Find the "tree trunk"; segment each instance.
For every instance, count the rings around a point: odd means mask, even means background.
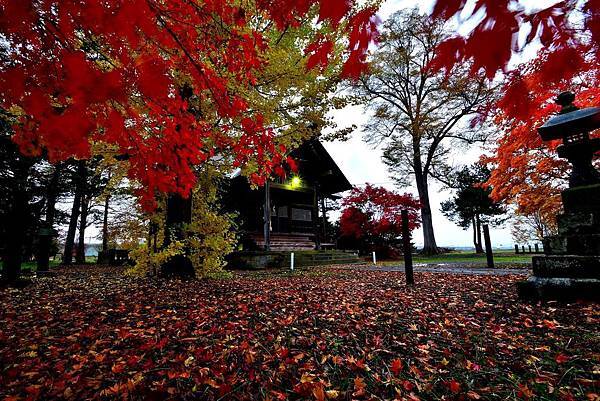
[[[81,207],[80,221],[79,230],[79,237],[78,244],[76,252],[76,264],[85,264],[85,232],[87,224],[87,218],[89,210],[89,197],[85,195],[82,196]]]
[[[6,227],[12,227],[6,236],[3,263],[3,280],[9,283],[13,283],[19,279],[21,272],[22,255],[27,223],[29,220],[29,216],[27,216],[28,198],[25,188],[24,177],[14,188],[12,200],[14,203],[9,205],[10,211],[7,215]]]
[[[108,216],[109,212],[110,194],[106,193],[105,198],[103,215],[102,238],[102,252],[108,252]],[[108,176],[108,181],[109,183],[112,177],[112,173],[109,169]]]
[[[74,242],[81,205],[81,199],[83,195],[85,179],[85,161],[78,161],[75,183],[74,201],[73,202],[69,225],[65,242],[65,247],[63,257],[63,264],[71,264],[72,262]]]
[[[107,194],[105,199],[104,206],[103,216],[102,237],[102,251],[107,253],[108,249],[108,219],[109,209],[110,195]]]
[[[476,233],[477,237],[476,248],[476,253],[484,253],[484,250],[482,244],[481,223],[479,215],[477,214],[475,218],[476,224]]]
[[[69,225],[65,241],[65,245],[63,257],[63,264],[71,264],[72,262],[75,234],[76,234],[77,224],[79,216],[81,202],[81,198],[80,194],[76,193],[73,202]]]
[[[39,237],[39,246],[37,262],[37,272],[45,272],[49,270],[49,265],[50,249],[52,244],[52,240],[54,236],[54,223],[56,211],[56,205],[58,193],[58,183],[62,169],[58,165],[54,170],[46,192],[46,212],[45,221]]]
[[[476,251],[477,253],[478,245],[479,245],[477,239],[477,231],[475,218],[473,216],[471,223],[472,221],[473,233],[473,244]]]
[[[415,165],[415,176],[421,207],[421,213],[423,236],[423,254],[432,255],[440,252],[437,246],[434,233],[432,215],[429,196],[427,178],[422,172],[419,166]]]
[[[185,239],[185,225],[191,223],[192,205],[191,192],[187,199],[178,194],[171,194],[168,196],[166,209],[165,235],[164,248],[174,241]],[[168,276],[194,276],[194,271],[193,266],[189,258],[185,255],[177,255],[168,259],[161,267],[162,274]]]

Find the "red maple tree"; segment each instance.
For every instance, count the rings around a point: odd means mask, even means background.
[[[364,250],[392,245],[398,242],[402,234],[401,210],[407,210],[409,218],[409,227],[411,231],[420,226],[420,205],[418,200],[408,193],[401,194],[384,188],[368,184],[363,188],[355,187],[342,201],[343,210],[340,219],[340,236],[352,239]]]
[[[178,192],[186,197],[195,183],[194,168],[216,154],[231,158],[237,167],[253,162],[261,168],[249,178],[258,184],[284,161],[285,147],[277,145],[274,133],[260,113],[249,109],[246,99],[231,89],[231,83],[251,87],[266,61],[261,57],[268,45],[264,30],[273,26],[280,31],[312,22],[310,16],[316,13],[325,33],[306,47],[308,68],[325,67],[333,47],[328,36],[340,31],[346,35],[348,44],[342,74],[347,77],[357,76],[365,67],[366,50],[377,35],[373,8],[357,10],[354,0],[258,0],[251,6],[228,0],[191,1],[181,0],[90,0],[78,2],[51,0],[0,0],[0,35],[3,41],[0,50],[0,107],[16,118],[14,139],[25,154],[37,154],[46,150],[50,161],[89,157],[92,141],[114,145],[115,151],[130,160],[130,177],[143,184],[142,201],[152,206],[155,192]],[[260,30],[256,20],[265,22]]]
[[[599,53],[600,25],[600,0],[565,0],[539,8],[527,7],[519,1],[505,0],[476,0],[468,10],[466,0],[436,0],[432,16],[446,19],[457,18],[461,23],[474,22],[474,28],[466,35],[456,35],[441,44],[433,63],[436,68],[450,68],[457,63],[472,61],[471,70],[475,73],[483,70],[490,79],[500,70],[507,72],[511,69],[509,63],[514,55],[523,51],[535,41],[539,41],[546,53],[541,67],[551,79],[568,79],[585,64],[584,55],[588,50],[592,50],[596,57]],[[571,57],[564,60],[565,55]]]

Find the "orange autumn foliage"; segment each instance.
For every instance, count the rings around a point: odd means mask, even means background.
[[[541,67],[548,56],[545,52],[536,59],[510,75],[504,87],[504,96],[495,104],[493,122],[501,130],[492,155],[484,157],[484,161],[493,166],[488,184],[493,188],[491,195],[495,200],[500,200],[516,205],[518,214],[530,215],[538,212],[550,221],[561,208],[560,191],[566,187],[570,169],[567,160],[557,158],[556,148],[562,141],[543,142],[536,130],[561,108],[554,103],[555,96],[563,90],[572,90],[577,93],[576,105],[580,107],[597,106],[600,102],[600,75],[594,65],[595,56],[588,54],[589,62],[582,62],[570,79],[561,79],[559,74],[553,81]],[[526,97],[526,102],[520,102],[519,97]]]
[[[472,3],[461,0],[437,1],[434,6],[433,15],[448,20],[456,16],[461,22],[472,21],[475,25],[467,35],[457,34],[440,45],[431,67],[449,70],[456,63],[472,61],[472,73],[484,72],[489,78],[497,77],[500,70],[506,77],[501,97],[487,112],[485,118],[491,116],[500,133],[491,155],[483,158],[492,168],[492,174],[488,184],[493,187],[492,198],[517,205],[517,213],[528,215],[535,213],[552,217],[560,210],[560,190],[566,186],[569,169],[567,162],[556,157],[555,149],[560,142],[542,143],[536,129],[560,109],[552,101],[561,91],[570,90],[577,94],[576,105],[580,107],[599,106],[600,74],[598,67],[600,59],[600,0],[565,0],[551,4],[527,4],[523,1],[497,0],[476,0]],[[533,60],[513,68],[512,63],[514,54],[520,54],[534,42],[542,46]]]

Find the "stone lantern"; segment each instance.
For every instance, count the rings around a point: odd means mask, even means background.
[[[520,296],[524,298],[568,300],[581,299],[600,299],[600,173],[594,168],[593,161],[594,155],[600,151],[600,138],[590,138],[589,133],[594,130],[600,128],[600,107],[580,109],[572,104],[576,96],[568,91],[558,95],[556,102],[563,107],[559,114],[553,117],[537,130],[544,141],[562,139],[563,143],[556,149],[559,157],[567,159],[572,165],[568,188],[561,192],[564,212],[557,216],[558,234],[544,238],[544,256],[532,257],[533,276],[518,285]]]

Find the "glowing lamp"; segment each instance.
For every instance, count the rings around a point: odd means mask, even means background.
[[[294,176],[293,178],[292,176],[291,182],[290,184],[292,188],[297,188],[301,186],[302,182],[300,177],[298,176]]]

